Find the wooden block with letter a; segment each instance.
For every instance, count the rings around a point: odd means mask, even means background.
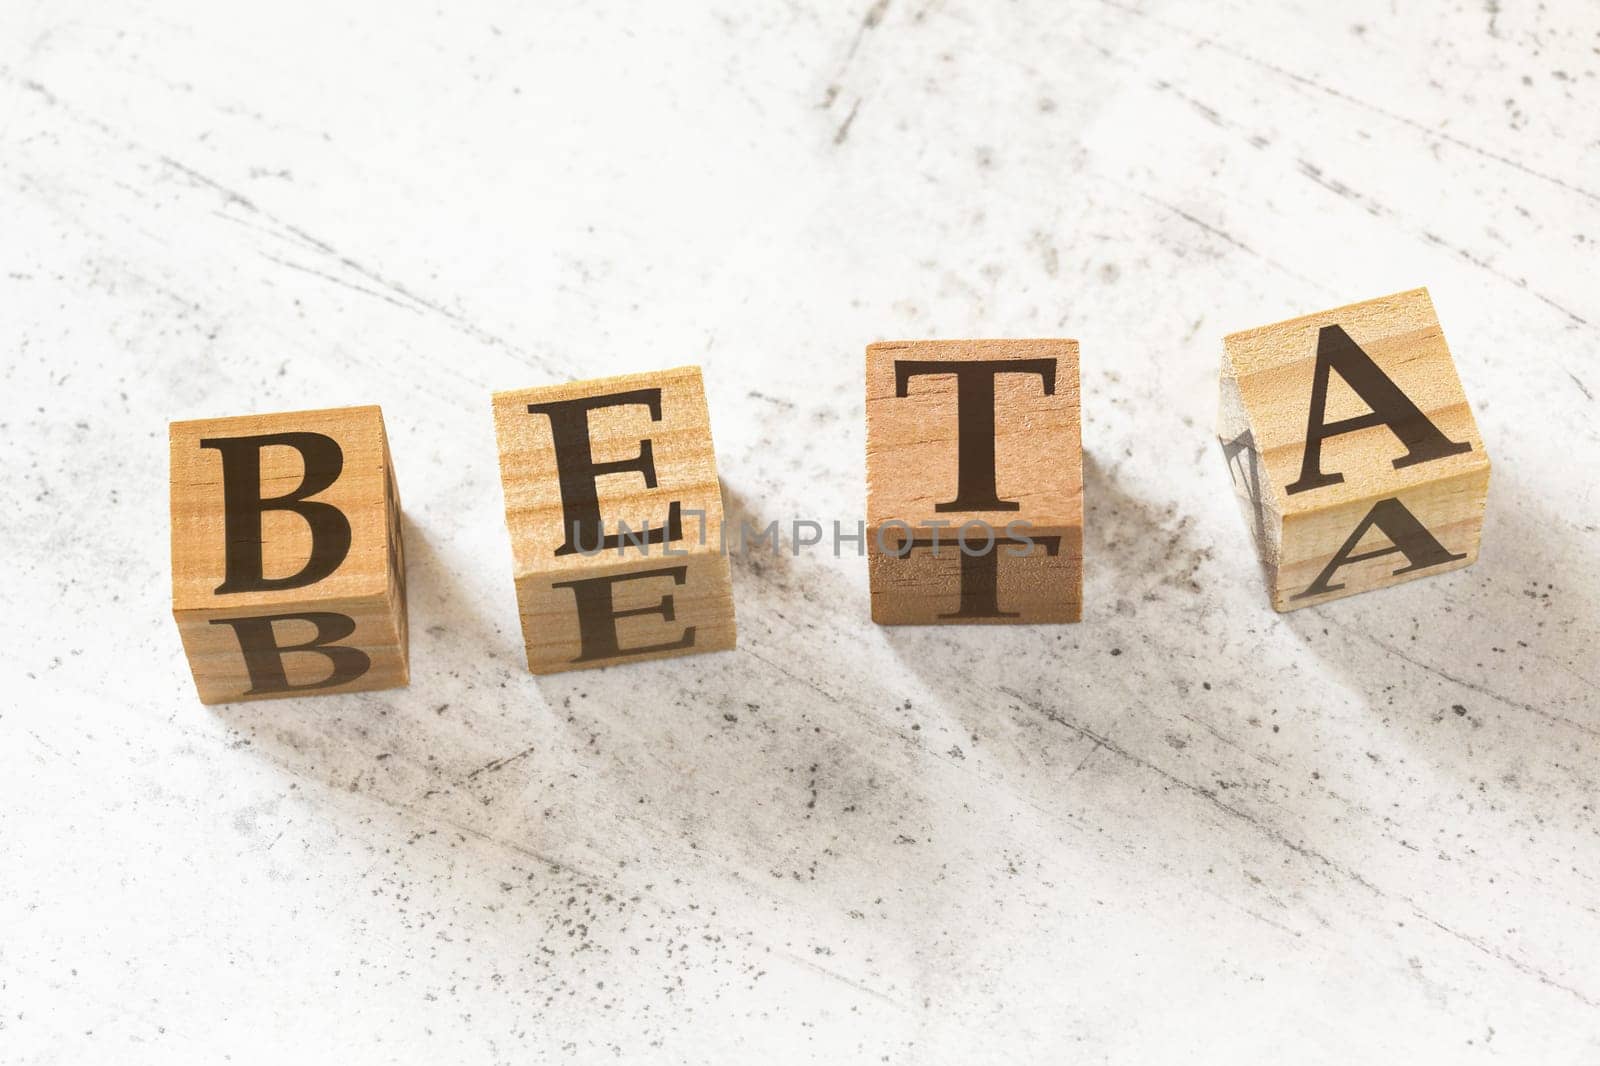
[[[493,405],[521,625],[530,671],[540,674],[733,648],[736,638],[729,563],[723,548],[723,515],[705,392],[698,367],[683,368],[497,393]]]
[[[1075,622],[1081,618],[1083,518],[1078,345],[1073,340],[954,340],[875,343],[866,352],[867,489],[867,544],[873,620],[882,625]]]
[[[1477,556],[1489,478],[1489,461],[1427,291],[1417,289],[1227,336],[1221,376],[1219,435],[1238,495],[1267,571],[1273,606],[1281,612],[1470,565]]]
[[[400,504],[380,408],[369,406],[171,423],[170,431],[173,610],[200,697],[207,703],[395,687],[408,682],[408,639]]]

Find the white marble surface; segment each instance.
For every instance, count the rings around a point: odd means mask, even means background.
[[[0,0],[0,280],[6,570],[0,598],[0,1061],[29,1063],[534,1062],[1594,1062],[1600,1054],[1600,582],[1596,576],[1600,283],[1600,13],[1591,0],[1522,4],[1062,2],[394,3]],[[1088,504],[1086,621],[1076,628],[881,630],[868,623],[864,562],[815,554],[737,564],[738,652],[535,680],[522,667],[488,405],[489,390],[689,362],[705,366],[720,463],[736,516],[854,518],[863,507],[861,349],[876,337],[1065,334],[1082,340]],[[1496,467],[1480,563],[1468,570],[1282,617],[1271,612],[1210,426],[1223,333],[1420,283],[1430,287]],[[206,709],[195,700],[168,609],[165,423],[170,419],[370,401],[384,405],[407,509],[414,681],[405,691]]]

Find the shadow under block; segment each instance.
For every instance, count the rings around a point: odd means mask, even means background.
[[[1275,610],[1285,611],[1470,565],[1477,557],[1491,467],[1427,291],[1417,289],[1227,336],[1221,373],[1218,433],[1241,506],[1258,545]]]
[[[1076,622],[1081,619],[1083,518],[1078,344],[1071,340],[952,340],[875,343],[866,350],[867,496],[867,545],[873,621],[883,625]]]
[[[201,700],[207,703],[388,688],[408,683],[408,638],[400,503],[380,408],[368,406],[171,423],[169,430],[173,611]]]
[[[684,368],[496,393],[493,406],[521,626],[531,672],[539,674],[734,648],[736,635],[729,562],[723,550],[723,512],[704,388],[699,368]]]

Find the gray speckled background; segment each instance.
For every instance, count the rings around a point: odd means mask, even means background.
[[[1595,9],[1581,0],[1534,5],[961,2],[466,5],[0,2],[0,304],[4,577],[0,605],[0,1060],[31,1063],[526,1062],[1593,1062],[1600,1053],[1600,688],[1596,502],[1600,206]],[[1087,503],[1086,622],[1075,627],[881,630],[868,623],[864,561],[816,554],[738,560],[739,651],[537,680],[522,669],[488,402],[490,390],[691,362],[703,364],[732,517],[856,519],[863,505],[862,346],[877,337],[1066,334],[1082,340]],[[1272,612],[1210,428],[1222,333],[1418,284],[1429,285],[1496,468],[1480,563],[1468,570],[1282,617]],[[208,709],[195,700],[168,609],[167,420],[370,402],[384,405],[407,513],[414,680],[408,690]]]

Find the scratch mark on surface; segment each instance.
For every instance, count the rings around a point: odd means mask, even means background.
[[[1454,135],[1332,87],[1263,59],[1211,37],[1155,17],[1148,12],[1111,0],[1099,0],[1102,4],[1130,15],[1149,20],[1172,32],[1178,33],[1246,62],[1350,104],[1369,111],[1480,156],[1500,163],[1532,177],[1551,183],[1599,204],[1600,194],[1528,166],[1514,159],[1474,144]]]
[[[855,56],[866,34],[880,25],[889,6],[890,0],[877,0],[864,15],[859,25],[846,56],[847,61]]]
[[[1516,700],[1406,654],[1373,636],[1329,619],[1326,624],[1348,636],[1360,638],[1397,658],[1429,673],[1507,706],[1536,714],[1550,721],[1568,726],[1593,737],[1600,738],[1600,729],[1549,711],[1534,704]]]
[[[235,203],[255,214],[272,222],[293,237],[382,289],[403,299],[419,309],[440,316],[483,342],[499,348],[526,362],[527,356],[504,339],[476,324],[462,314],[413,292],[401,282],[386,277],[297,226],[260,207],[247,197],[182,163],[162,154],[159,160],[194,183],[213,190],[224,196],[228,203]]]
[[[37,732],[29,730],[29,735],[34,741],[57,758],[62,758],[61,753],[55,748],[41,738]]]
[[[1206,222],[1198,217],[1178,207],[1142,191],[1134,190],[1141,198],[1172,213],[1295,279],[1327,292],[1327,287],[1266,256],[1238,239],[1225,230]]]
[[[490,845],[500,847],[536,860],[552,869],[599,887],[612,886],[627,892],[620,880],[604,875],[595,874],[565,861],[451,818],[442,818],[441,822],[465,835]],[[903,1005],[887,995],[824,966],[793,951],[785,946],[772,945],[772,951],[782,956],[836,980],[858,991],[905,1010]],[[648,889],[640,893],[667,914],[678,914],[679,909]],[[372,796],[378,801],[401,810],[408,810],[407,805],[395,803],[380,796]]]
[[[867,34],[881,24],[889,5],[890,0],[877,0],[863,16],[859,24],[832,82],[826,90],[821,104],[823,108],[831,107],[838,97],[841,83],[849,69]],[[834,143],[839,143],[840,138]]]
[[[813,960],[793,951],[780,949],[779,953],[784,955],[792,961],[889,1005],[901,1010],[907,1010],[905,1005],[883,993],[834,970],[817,963]]]
[[[1102,745],[1097,741],[1093,741],[1091,748],[1077,764],[1068,776],[1070,778],[1075,776],[1082,771],[1084,767],[1091,758],[1102,749]]]
[[[1564,314],[1576,323],[1585,326],[1591,324],[1586,319],[1541,293],[1533,290],[1533,295],[1548,305]],[[1521,286],[1526,287],[1526,282],[1520,282]]]
[[[833,140],[835,146],[842,145],[848,137],[851,126],[859,110],[862,100],[858,97],[844,120],[835,133]]]
[[[1047,720],[1100,745],[1131,763],[1155,774],[1175,787],[1198,797],[1230,817],[1244,822],[1282,846],[1345,878],[1381,895],[1381,891],[1358,872],[1289,837],[1278,829],[1264,823],[1248,812],[1221,801],[1214,790],[1190,782],[1139,756],[1111,740],[1069,719],[1054,709],[1011,688],[1002,687],[998,690],[1038,713]]]
[[[1207,721],[1182,711],[1182,717],[1206,731],[1220,742],[1259,762],[1281,769],[1281,765],[1277,760],[1247,748],[1223,734]]]
[[[1070,719],[1039,701],[1025,696],[1013,689],[1002,686],[999,691],[1040,714],[1049,721],[1083,737],[1095,741],[1133,764],[1151,772],[1176,787],[1202,799],[1221,812],[1244,823],[1274,842],[1315,863],[1358,884],[1379,898],[1404,903],[1417,918],[1489,956],[1507,964],[1547,986],[1565,992],[1590,1007],[1600,1006],[1600,1002],[1574,987],[1561,983],[1534,966],[1478,938],[1446,926],[1426,913],[1407,895],[1387,892],[1350,867],[1327,856],[1306,844],[1293,840],[1280,830],[1260,820],[1248,812],[1221,801],[1214,791],[1185,780]]]
[[[536,746],[529,746],[521,751],[509,756],[490,761],[467,774],[465,779],[469,781],[484,773],[495,773],[512,763],[524,758],[536,751]]]
[[[412,304],[402,302],[387,294],[348,281],[331,274],[295,263],[263,252],[264,258],[287,268],[311,275],[374,298],[382,300],[404,310],[414,313],[421,313],[419,309]]]
[[[1490,261],[1460,246],[1429,230],[1405,226],[1412,232],[1431,244],[1456,255],[1470,264],[1515,287],[1524,290],[1579,325],[1588,327],[1588,321],[1550,297],[1531,288],[1525,278],[1514,277],[1497,267]],[[1320,167],[1302,159],[1297,161],[1302,174],[1319,186],[1363,207],[1370,215],[1403,225],[1394,211],[1371,197],[1328,175]]]
[[[787,678],[800,684],[823,696],[832,703],[841,703],[840,697],[830,692],[810,679],[797,674],[772,660],[751,650],[745,650],[747,654],[770,667]]]
[[[51,106],[182,176],[193,185],[210,190],[223,198],[225,207],[236,205],[248,213],[268,221],[290,236],[329,257],[374,285],[428,312],[440,317],[482,342],[500,349],[528,365],[548,364],[548,360],[538,360],[462,314],[412,291],[402,282],[386,277],[297,226],[264,209],[249,197],[169,155],[156,151],[129,137],[102,120],[69,105],[38,81],[17,79],[9,68],[0,66],[0,80],[8,81],[40,96]]]
[[[1454,929],[1440,922],[1413,905],[1413,913],[1418,919],[1490,956],[1508,964],[1518,971],[1534,978],[1542,984],[1570,994],[1586,1005],[1592,1007],[1600,1007],[1600,1000],[1587,996],[1577,989],[1557,981],[1537,968],[1478,938]]]

